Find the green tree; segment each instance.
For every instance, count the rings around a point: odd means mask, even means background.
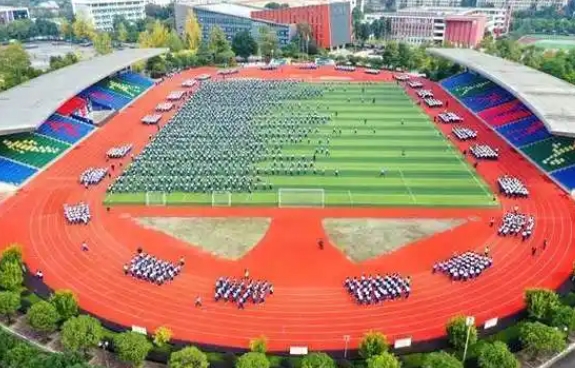
[[[258,43],[260,54],[264,57],[269,58],[273,58],[274,55],[278,55],[279,48],[279,41],[277,35],[273,30],[273,29],[267,26],[261,26],[258,31]]]
[[[113,342],[119,359],[126,363],[139,367],[142,365],[148,353],[153,347],[145,335],[130,331],[119,334],[115,336]]]
[[[33,367],[37,364],[39,360],[38,353],[31,345],[24,343],[17,343],[12,349],[8,350],[5,357],[1,357],[4,364],[3,367],[15,368],[24,367]]]
[[[82,354],[82,356],[86,356],[90,349],[95,348],[102,339],[103,337],[103,329],[100,322],[96,319],[90,316],[84,315],[76,317],[72,317],[63,324],[61,331],[61,341],[64,348],[68,351]]]
[[[374,356],[379,355],[383,353],[388,351],[388,343],[386,337],[382,333],[374,331],[370,331],[365,334],[360,342],[359,347],[359,355],[365,359],[368,359]]]
[[[499,341],[494,341],[496,342],[484,344],[479,351],[478,362],[480,368],[519,368],[520,364],[513,354],[509,350],[506,344]]]
[[[22,267],[19,263],[12,261],[8,261],[10,262],[5,262],[0,265],[0,287],[6,290],[13,291],[18,291],[22,286],[24,280]]]
[[[214,26],[210,32],[207,46],[209,51],[214,57],[214,61],[218,64],[233,63],[234,54],[231,48],[230,44],[226,38],[225,34],[220,27]]]
[[[265,3],[264,8],[269,9],[275,10],[276,9],[280,9],[282,5],[276,2],[270,2],[266,4]]]
[[[258,50],[258,45],[254,38],[251,36],[250,32],[244,30],[235,34],[232,40],[231,48],[234,53],[239,56],[245,59],[252,55],[256,55]]]
[[[57,290],[50,298],[50,302],[56,309],[62,320],[65,321],[72,317],[77,315],[79,310],[78,301],[76,295],[70,290]]]
[[[99,32],[95,33],[92,39],[94,48],[98,55],[104,55],[112,53],[113,49],[112,44],[112,40],[109,34],[105,32]]]
[[[168,328],[164,326],[160,326],[155,330],[154,335],[154,344],[159,347],[165,346],[165,345],[169,343],[173,335],[172,331]]]
[[[192,346],[181,349],[178,351],[171,353],[168,366],[171,368],[208,368],[209,362],[206,354],[204,353],[196,347]]]
[[[14,43],[0,49],[0,90],[5,90],[22,83],[26,81],[30,78],[30,73],[31,65],[29,56],[20,43]]]
[[[533,359],[541,354],[556,353],[566,348],[565,335],[561,331],[538,322],[525,322],[520,329],[519,338],[525,351],[529,353]]]
[[[197,52],[200,46],[202,38],[202,32],[201,28],[193,11],[190,10],[187,16],[186,21],[184,25],[184,35],[185,39],[188,49],[194,53]]]
[[[184,44],[182,40],[178,34],[175,30],[172,30],[169,35],[168,37],[167,44],[166,46],[173,52],[178,52],[184,49]]]
[[[438,352],[434,352],[426,355],[422,368],[463,368],[463,364],[454,356],[443,351]]]
[[[477,342],[477,330],[475,326],[468,327],[466,324],[466,317],[462,316],[456,316],[449,321],[446,327],[446,330],[449,342],[455,349],[459,351],[463,351],[466,344],[468,331],[469,329],[469,335],[468,346],[471,346]]]
[[[253,352],[265,354],[267,351],[267,338],[264,336],[260,336],[260,337],[253,339],[250,340],[249,347],[251,352]]]
[[[400,362],[394,355],[387,352],[382,353],[371,357],[367,360],[367,368],[400,368],[401,364]]]
[[[77,39],[90,39],[90,40],[94,37],[95,33],[94,27],[90,21],[81,16],[77,16],[74,21],[72,25],[72,31],[74,35]]]
[[[268,359],[265,354],[253,352],[248,352],[239,357],[236,362],[236,368],[270,368],[270,363]]]
[[[170,32],[162,23],[160,20],[156,20],[147,30],[140,33],[138,39],[138,43],[140,47],[145,48],[158,48],[167,46]]]
[[[4,316],[10,324],[12,322],[12,318],[20,307],[21,305],[21,299],[19,294],[15,292],[7,291],[3,291],[5,292],[0,292],[0,315]]]
[[[50,303],[45,301],[41,301],[37,303],[32,305],[28,311],[26,316],[28,323],[32,328],[38,332],[45,333],[49,333],[54,332],[57,328],[57,322],[61,319],[55,307]]]
[[[301,366],[303,368],[335,368],[336,366],[335,362],[330,356],[322,352],[315,352],[308,354],[302,359]]]
[[[554,291],[547,289],[529,289],[525,291],[525,301],[528,313],[530,317],[541,321],[549,318],[553,309],[560,304],[559,297]]]
[[[19,264],[23,264],[23,259],[21,246],[17,244],[11,244],[3,250],[1,255],[0,258],[0,265],[1,265],[6,262],[15,262]]]
[[[119,24],[116,34],[117,32],[117,40],[123,43],[127,42],[129,35],[128,31],[125,24],[123,22]]]
[[[395,42],[390,42],[386,43],[385,48],[382,54],[383,64],[387,66],[396,67],[399,65],[399,47],[397,43]]]

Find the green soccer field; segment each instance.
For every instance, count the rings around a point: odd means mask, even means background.
[[[274,186],[272,190],[254,191],[250,193],[113,193],[106,197],[106,204],[139,204],[241,206],[435,206],[451,207],[472,206],[497,206],[489,188],[445,137],[435,127],[430,120],[399,86],[391,83],[383,83],[366,85],[341,83],[324,91],[323,96],[308,100],[284,101],[281,109],[272,107],[270,115],[252,117],[251,124],[264,126],[271,121],[289,117],[302,110],[312,110],[332,117],[328,123],[320,126],[313,134],[296,143],[283,147],[282,154],[307,157],[316,156],[315,167],[317,172],[275,172],[270,160],[257,163],[257,173]],[[315,151],[318,144],[325,144],[328,138],[329,153]]]

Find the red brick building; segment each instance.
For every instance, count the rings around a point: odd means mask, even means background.
[[[311,29],[312,37],[320,47],[328,49],[345,45],[351,43],[352,26],[350,2],[332,2],[332,3],[304,6],[275,9],[269,9],[251,12],[251,17],[255,19],[261,19],[284,24],[308,23]]]

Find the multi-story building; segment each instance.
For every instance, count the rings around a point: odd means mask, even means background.
[[[486,31],[491,32],[497,36],[508,33],[511,19],[511,11],[508,7],[503,9],[491,8],[464,8],[442,7],[403,8],[395,13],[366,14],[365,21],[370,23],[377,19],[385,19],[387,24],[385,38],[418,45],[423,44],[441,44],[446,42],[463,47],[476,47],[481,41]]]
[[[4,25],[9,23],[15,20],[28,19],[30,18],[29,12],[28,8],[24,7],[16,7],[0,6],[0,25]]]
[[[266,26],[275,31],[277,35],[280,47],[288,44],[295,33],[295,25],[285,24],[266,20],[252,19],[251,14],[256,8],[231,3],[203,4],[195,2],[179,2],[175,4],[175,21],[177,30],[181,35],[184,31],[184,25],[190,11],[193,11],[202,29],[202,36],[204,40],[207,40],[212,29],[216,26],[222,29],[225,34],[227,39],[231,41],[235,34],[244,31],[249,31],[256,40],[258,37],[260,28]]]
[[[477,0],[477,7],[487,7],[492,6],[496,8],[502,8],[511,7],[512,11],[525,10],[535,7],[535,8],[539,9],[547,7],[563,8],[567,5],[569,0]]]
[[[124,17],[127,21],[134,22],[139,20],[145,18],[145,10],[146,0],[72,0],[72,6],[74,15],[81,15],[93,24],[95,29],[101,31],[113,31],[113,21],[116,16]]]
[[[344,46],[352,41],[351,3],[348,1],[333,1],[331,2],[323,2],[315,5],[293,6],[277,9],[266,9],[252,12],[251,17],[257,19],[263,19],[280,23],[287,24],[308,23],[311,29],[311,36],[321,48],[331,49]]]

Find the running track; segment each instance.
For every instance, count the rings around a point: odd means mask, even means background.
[[[286,350],[291,346],[307,346],[313,350],[343,349],[343,335],[351,335],[350,349],[355,347],[364,332],[371,329],[381,330],[391,341],[410,336],[417,342],[443,335],[446,321],[455,314],[475,315],[478,325],[493,317],[502,317],[523,308],[522,293],[526,287],[558,287],[570,274],[575,254],[573,227],[575,205],[561,191],[456,102],[450,101],[450,109],[465,117],[465,125],[478,130],[480,141],[502,148],[500,161],[480,163],[478,170],[492,187],[499,175],[507,173],[523,178],[532,193],[529,200],[501,200],[505,209],[520,205],[520,210],[537,216],[534,237],[525,244],[517,239],[500,239],[488,225],[489,217],[500,218],[504,209],[323,209],[311,210],[264,208],[115,207],[109,214],[101,204],[109,179],[97,187],[86,190],[76,183],[79,174],[89,166],[105,166],[105,152],[112,146],[133,142],[138,153],[156,129],[139,124],[140,117],[148,113],[186,78],[213,70],[197,69],[175,77],[152,90],[49,168],[0,206],[0,246],[15,242],[23,245],[26,261],[33,271],[41,268],[50,287],[71,289],[78,295],[82,308],[116,323],[143,326],[150,332],[162,324],[172,328],[175,338],[223,346],[246,347],[249,340],[262,334],[267,336],[271,350]],[[464,218],[470,220],[457,228],[414,243],[392,254],[360,264],[354,264],[328,243],[323,251],[317,250],[316,239],[325,236],[320,220],[327,217]],[[260,216],[273,218],[270,228],[260,244],[238,262],[222,260],[160,233],[139,227],[132,219],[138,216]],[[410,299],[369,307],[357,307],[341,287],[345,277],[359,275],[363,272],[397,272],[413,276],[413,291]],[[231,305],[212,302],[213,282],[221,275],[240,275],[248,267],[253,277],[269,279],[275,286],[275,294],[263,305],[250,305],[241,311]],[[122,265],[129,260],[139,245],[151,253],[176,261],[184,254],[187,261],[185,271],[174,283],[160,287],[137,281],[123,275]],[[445,277],[429,272],[433,263],[458,251],[475,250],[481,252],[488,244],[496,265],[474,282],[452,284]],[[368,76],[362,72],[340,73],[329,70],[304,71],[286,67],[279,71],[243,70],[239,76],[317,78],[323,74],[360,79],[390,79],[390,75]],[[82,201],[90,203],[94,218],[87,226],[67,225],[62,215],[62,204]],[[535,257],[530,256],[532,244],[541,245],[546,237],[550,246]],[[435,85],[425,82],[442,101],[448,96]],[[196,294],[204,297],[204,307],[192,307]],[[87,241],[92,249],[85,253],[80,250],[81,241]],[[469,144],[456,142],[461,150]]]

